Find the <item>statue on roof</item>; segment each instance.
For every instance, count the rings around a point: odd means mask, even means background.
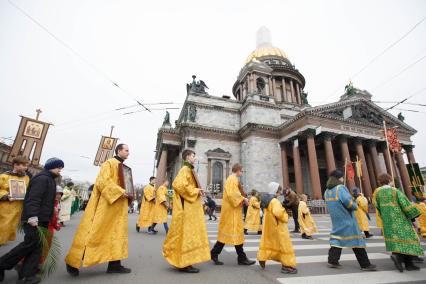
[[[302,104],[309,104],[308,101],[307,96],[308,98],[308,93],[303,90],[302,90],[301,94],[300,97],[301,95],[301,100]]]
[[[163,123],[162,125],[165,126],[169,126],[171,125],[170,120],[170,114],[167,110],[166,113],[166,114],[164,118]]]
[[[349,96],[351,96],[355,95],[357,91],[355,87],[354,87],[352,82],[350,80],[349,82],[345,87],[345,94]]]
[[[397,117],[400,121],[404,122],[405,118],[402,114],[402,112],[399,112],[397,116]]]
[[[191,93],[189,92],[202,93],[207,94],[206,90],[204,89],[208,89],[208,88],[204,81],[200,80],[198,81],[194,80],[196,79],[196,75],[192,75],[193,81],[185,86],[187,86],[187,94]]]

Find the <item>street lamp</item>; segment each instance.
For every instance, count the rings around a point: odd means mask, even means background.
[[[152,151],[156,154],[154,156],[153,167],[153,171],[152,176],[155,176],[155,167],[156,155],[158,151],[156,150]]]
[[[247,142],[241,142],[242,145],[241,150],[241,162],[244,170],[243,175],[243,189],[246,188],[247,190],[247,182],[247,168],[245,162],[244,155],[244,151],[247,144]],[[248,192],[245,190],[244,190],[244,191]]]

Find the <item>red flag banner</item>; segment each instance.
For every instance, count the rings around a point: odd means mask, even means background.
[[[352,163],[353,162],[349,162],[346,166],[346,172],[348,181],[349,180],[354,180],[355,175],[355,171],[353,166]]]
[[[397,128],[388,128],[386,132],[388,143],[390,150],[394,152],[400,152],[402,148],[397,136],[396,129]]]

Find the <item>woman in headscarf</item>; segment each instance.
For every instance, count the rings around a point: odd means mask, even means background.
[[[296,264],[296,260],[288,229],[288,214],[277,197],[282,194],[282,188],[277,182],[271,182],[268,186],[267,190],[261,196],[261,207],[264,211],[263,231],[257,256],[260,266],[264,269],[267,260],[273,260],[281,263],[282,265],[281,272],[288,274],[297,274]]]

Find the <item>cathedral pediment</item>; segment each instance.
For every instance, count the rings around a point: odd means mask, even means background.
[[[399,129],[404,130],[413,134],[417,131],[391,114],[369,100],[361,98],[362,99],[347,100],[335,103],[314,107],[306,110],[307,114],[338,120],[360,124],[379,127],[383,127],[383,121],[386,121],[387,127],[398,127]]]

